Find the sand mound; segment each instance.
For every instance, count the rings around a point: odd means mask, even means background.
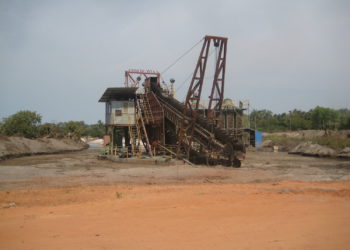
[[[337,156],[336,155],[336,151],[328,147],[322,146],[318,144],[310,142],[303,142],[298,145],[293,149],[290,151],[289,152],[289,153],[294,154],[299,154],[309,156],[329,157]]]
[[[342,158],[349,158],[350,160],[350,147],[345,147],[337,156],[337,157]]]
[[[0,136],[0,160],[8,158],[36,154],[40,154],[55,153],[81,150],[86,148],[86,144],[69,139],[56,139],[50,138],[30,139],[19,137],[10,137]]]

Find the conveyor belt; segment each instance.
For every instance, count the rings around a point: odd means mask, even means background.
[[[195,163],[224,164],[239,167],[240,165],[240,161],[244,159],[245,153],[245,148],[241,138],[234,134],[217,127],[210,123],[199,113],[198,117],[194,126],[194,130],[191,138],[194,143],[188,144],[185,146],[190,147],[190,156],[188,160]],[[189,121],[189,117],[184,117],[183,111],[184,107],[181,103],[172,97],[164,95],[161,88],[155,84],[152,84],[151,89],[157,97],[164,110],[164,114],[165,118],[175,125],[176,129],[178,130],[182,124],[183,121]]]

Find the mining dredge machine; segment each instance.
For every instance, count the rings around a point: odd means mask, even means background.
[[[204,164],[213,165],[220,164],[228,166],[240,167],[241,163],[245,156],[245,147],[242,139],[242,135],[235,130],[229,130],[218,127],[218,114],[220,113],[224,96],[224,89],[226,62],[227,42],[227,38],[214,36],[204,36],[201,50],[184,103],[179,102],[164,88],[160,85],[160,74],[152,72],[150,77],[147,77],[143,85],[144,89],[144,93],[138,94],[136,99],[139,110],[139,114],[143,137],[146,142],[145,148],[152,156],[152,142],[155,141],[163,148],[170,152],[178,158],[188,161],[195,164]],[[215,62],[215,72],[210,94],[209,99],[209,104],[204,114],[198,110],[204,83],[205,72],[211,45],[217,50]],[[131,71],[126,73],[126,77],[130,76]],[[143,72],[144,77],[150,72]],[[168,145],[172,145],[171,150]]]

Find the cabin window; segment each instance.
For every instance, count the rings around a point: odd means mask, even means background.
[[[122,116],[122,111],[120,110],[115,110],[115,116]]]
[[[110,103],[106,103],[106,113],[109,114],[111,113],[111,104]]]

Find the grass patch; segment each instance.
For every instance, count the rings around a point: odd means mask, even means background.
[[[309,141],[308,139],[296,138],[292,137],[282,136],[268,135],[270,136],[264,136],[264,140],[272,140],[274,142],[300,142]]]
[[[312,142],[314,142],[324,146],[326,146],[337,149],[342,149],[346,147],[350,147],[350,139],[346,138],[341,139],[343,138],[325,137],[319,137],[315,138],[312,138]]]

